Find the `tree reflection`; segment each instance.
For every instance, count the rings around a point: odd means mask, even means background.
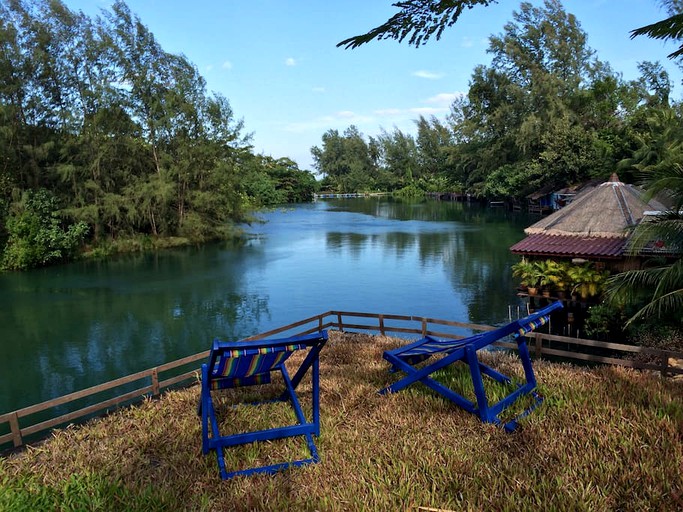
[[[99,262],[83,262],[25,273],[0,275],[0,375],[0,413],[84,388],[208,349],[213,338],[237,339],[334,308],[421,315],[492,324],[507,320],[508,305],[518,303],[509,267],[518,259],[509,253],[509,247],[522,238],[529,219],[500,211],[457,203],[429,201],[408,202],[373,198],[365,200],[341,200],[289,209],[270,214],[271,224],[255,226],[255,237],[240,245],[223,244],[125,257]]]
[[[246,267],[262,256],[261,249],[227,251],[225,247],[207,246],[200,249],[188,249],[143,256],[138,255],[102,262],[83,263],[2,277],[12,283],[11,305],[3,303],[3,320],[0,331],[2,359],[6,368],[0,393],[0,404],[4,411],[67,393],[208,349],[215,336],[238,339],[258,332],[262,317],[269,315],[267,298],[248,291],[243,280]],[[13,378],[13,372],[21,372],[21,378]],[[25,382],[33,383],[28,389]]]
[[[332,232],[327,235],[327,248],[339,252],[345,249],[356,255],[375,244],[381,245],[386,253],[399,258],[416,247],[422,264],[429,262],[441,264],[454,290],[464,294],[469,315],[469,321],[476,323],[499,323],[507,320],[509,305],[513,307],[515,317],[517,306],[523,304],[516,294],[510,268],[518,259],[508,249],[523,237],[523,228],[532,221],[526,214],[513,214],[500,209],[494,209],[454,202],[441,202],[428,200],[415,202],[389,199],[368,198],[364,200],[341,199],[329,202],[337,210],[366,214],[381,218],[405,221],[425,221],[443,223],[429,226],[406,226],[406,231],[393,231],[375,234]]]

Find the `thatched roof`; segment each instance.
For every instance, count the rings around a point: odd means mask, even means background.
[[[617,175],[613,174],[609,181],[577,195],[570,204],[558,211],[542,219],[524,230],[527,235],[537,234],[587,237],[624,238],[628,236],[628,230],[638,224],[644,216],[644,212],[656,210],[662,211],[666,208],[657,201],[644,202],[641,198],[642,194],[632,186],[620,182]]]

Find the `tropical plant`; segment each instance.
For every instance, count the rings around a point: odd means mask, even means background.
[[[668,18],[659,21],[636,29],[631,31],[631,38],[643,35],[654,39],[680,41],[683,39],[683,15],[680,11],[682,6],[680,0],[662,0],[661,2],[667,9],[670,15]],[[669,59],[676,59],[683,56],[683,44],[678,49],[668,55]]]
[[[568,268],[568,276],[570,280],[573,294],[578,293],[582,299],[598,296],[603,292],[605,283],[609,275],[609,271],[602,271],[595,269],[591,262],[580,265],[574,265]]]
[[[637,321],[644,321],[649,318],[668,319],[680,324],[682,320],[683,302],[683,264],[680,259],[683,249],[683,147],[680,142],[680,116],[670,110],[667,115],[657,116],[658,121],[666,120],[665,125],[670,128],[652,136],[653,143],[643,140],[640,147],[634,153],[634,159],[628,160],[641,171],[647,189],[644,199],[648,200],[656,195],[665,194],[672,204],[672,208],[639,224],[630,238],[629,251],[632,256],[641,256],[649,254],[660,255],[647,262],[646,268],[624,272],[611,277],[607,284],[607,297],[611,304],[633,308],[637,311],[628,320],[629,325]],[[646,150],[654,144],[663,149],[656,152]],[[668,260],[662,258],[666,255]]]
[[[538,267],[537,262],[529,261],[523,258],[522,261],[512,266],[513,275],[521,279],[521,284],[533,289],[540,287],[541,274]]]
[[[535,287],[536,283],[535,283],[532,275],[533,271],[533,263],[529,261],[523,257],[522,260],[517,263],[512,265],[512,276],[520,278],[521,286],[528,286]]]
[[[570,283],[569,270],[570,266],[567,262],[551,260],[546,260],[544,270],[546,286],[550,286],[555,290],[559,292],[563,292],[568,288]]]

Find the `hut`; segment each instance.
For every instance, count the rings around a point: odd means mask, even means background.
[[[641,192],[631,185],[622,184],[615,172],[608,181],[577,195],[568,205],[525,229],[527,237],[511,247],[510,252],[534,259],[544,258],[562,260],[571,260],[578,263],[589,261],[595,262],[597,268],[607,268],[613,271],[619,271],[640,266],[639,258],[626,258],[627,242],[633,228],[648,215],[666,210],[665,206],[654,200],[647,202],[643,201]]]

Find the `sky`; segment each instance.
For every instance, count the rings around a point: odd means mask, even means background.
[[[244,120],[245,132],[253,134],[252,142],[255,152],[276,158],[289,157],[298,163],[300,169],[315,170],[310,148],[322,145],[322,136],[328,129],[344,130],[353,124],[368,137],[397,128],[407,133],[415,133],[415,121],[421,115],[445,118],[454,99],[467,91],[471,74],[477,64],[490,65],[491,56],[486,53],[489,35],[498,35],[519,7],[520,1],[500,0],[498,4],[469,10],[439,40],[433,39],[420,49],[388,40],[371,42],[351,51],[336,47],[336,43],[382,24],[397,11],[389,0],[180,0],[126,0],[130,8],[153,33],[166,52],[185,55],[206,79],[208,91],[218,92],[229,100],[236,117]],[[674,83],[673,100],[683,98],[682,72],[666,57],[676,46],[641,37],[631,40],[628,31],[667,17],[657,0],[564,0],[565,10],[575,15],[588,35],[588,43],[600,60],[606,61],[626,79],[638,78],[637,62],[659,60],[667,69]],[[110,0],[63,0],[69,8],[93,16],[112,5]]]

